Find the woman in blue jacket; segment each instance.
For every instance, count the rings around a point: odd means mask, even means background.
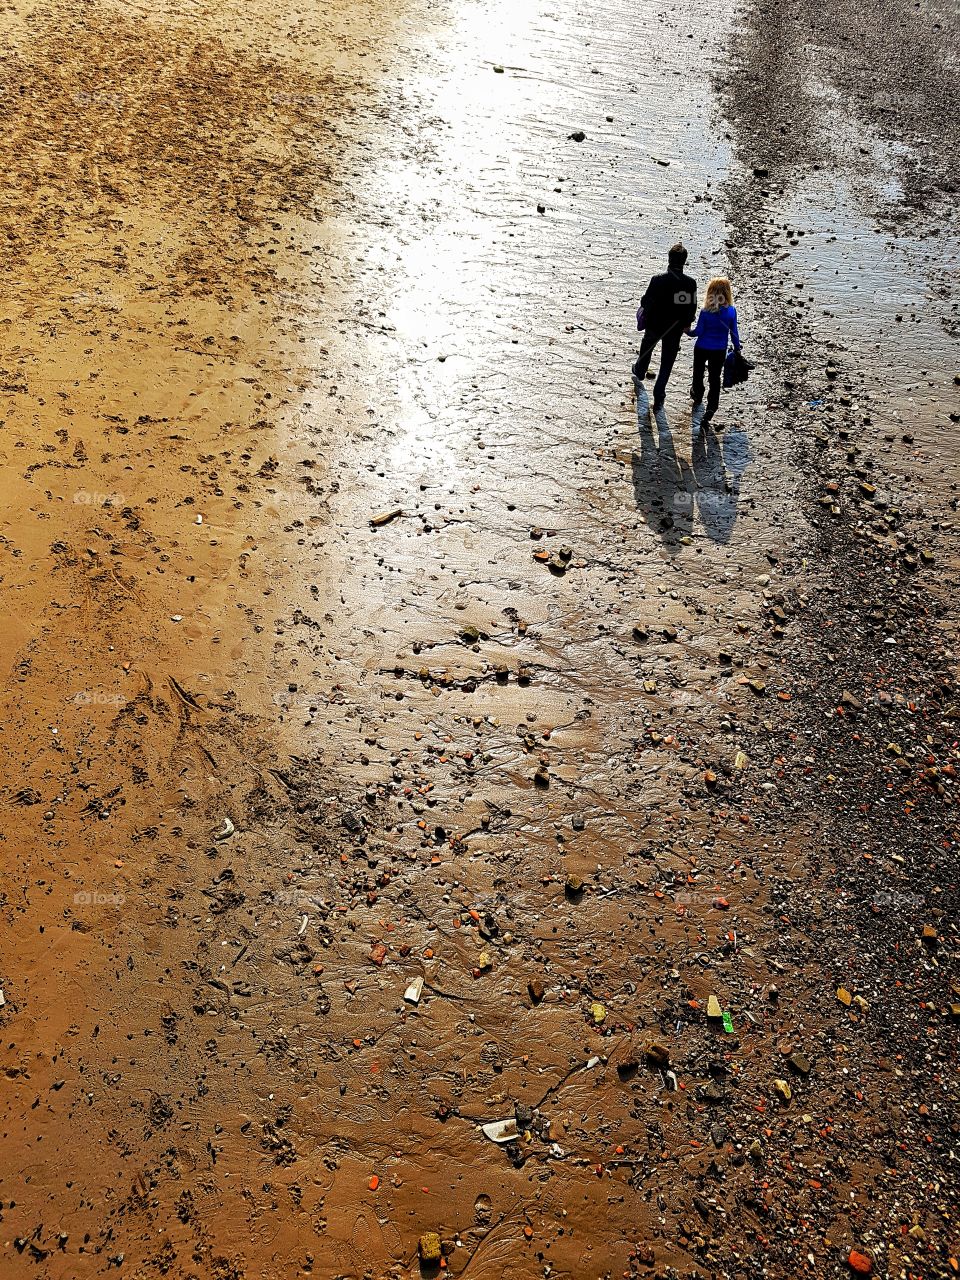
[[[709,423],[715,414],[719,404],[724,363],[730,341],[737,352],[741,349],[736,310],[733,304],[731,281],[726,277],[718,277],[710,280],[706,290],[705,301],[694,328],[686,330],[687,335],[695,338],[693,376],[690,394],[695,406],[702,403],[704,392],[704,370],[709,372],[709,386],[706,408],[701,419],[701,424]]]

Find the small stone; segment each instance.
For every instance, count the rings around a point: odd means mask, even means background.
[[[799,1074],[805,1077],[811,1072],[811,1064],[807,1056],[800,1051],[796,1051],[789,1056],[788,1061],[789,1065]]]
[[[787,1104],[792,1098],[792,1090],[788,1082],[783,1079],[775,1079],[773,1082],[773,1087],[778,1096]]]
[[[440,1236],[435,1232],[425,1232],[420,1236],[418,1244],[418,1251],[420,1259],[423,1263],[439,1265],[441,1258],[441,1243]]]
[[[574,874],[567,875],[565,883],[565,895],[570,899],[576,901],[582,897],[584,890],[584,882],[580,877]]]
[[[593,1002],[590,1008],[591,1016],[595,1025],[599,1025],[603,1023],[607,1016],[607,1011],[604,1005],[599,1002]]]
[[[851,1250],[847,1260],[852,1271],[862,1275],[868,1275],[872,1274],[873,1266],[872,1260],[868,1255],[856,1250]]]
[[[838,1001],[844,1005],[849,1007],[852,1001],[852,995],[847,989],[841,986],[837,988],[836,996]]]
[[[924,925],[922,932],[922,940],[925,945],[931,948],[936,948],[939,941],[938,933],[935,927],[931,925]]]
[[[715,994],[711,994],[708,998],[707,1009],[707,1017],[711,1019],[722,1019],[723,1011],[720,1003]]]
[[[661,1044],[655,1042],[648,1045],[645,1052],[648,1061],[653,1065],[660,1068],[665,1068],[669,1065],[670,1057],[669,1050]]]
[[[568,135],[569,139],[578,142],[582,142],[585,140],[586,136],[585,132],[581,130],[578,130]]]
[[[532,1002],[537,1005],[543,1000],[545,992],[544,986],[542,982],[539,978],[531,978],[527,985],[528,993]]]

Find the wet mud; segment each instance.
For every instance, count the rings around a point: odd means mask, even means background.
[[[949,1276],[958,1272],[954,1165],[957,1043],[954,636],[957,307],[951,128],[936,129],[956,86],[931,74],[948,14],[905,13],[916,55],[906,67],[892,27],[846,41],[862,15],[844,3],[830,28],[802,5],[652,9],[459,2],[398,8],[40,7],[8,13],[0,133],[7,179],[0,210],[8,271],[0,435],[0,605],[3,735],[0,1271],[4,1276],[275,1277]],[[688,351],[657,414],[630,378],[637,294],[680,234],[697,280],[729,270],[754,372],[704,431],[687,395]],[[898,102],[878,101],[867,61],[905,78]]]

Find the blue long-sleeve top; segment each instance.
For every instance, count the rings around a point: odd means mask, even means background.
[[[695,327],[690,336],[696,338],[696,345],[706,350],[726,350],[730,338],[735,348],[740,350],[741,344],[737,324],[736,308],[728,305],[715,312],[701,309]]]

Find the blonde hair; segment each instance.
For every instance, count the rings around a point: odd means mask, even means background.
[[[733,298],[731,282],[728,277],[715,277],[710,280],[707,286],[704,305],[704,309],[711,312],[716,312],[724,307],[733,305]]]

